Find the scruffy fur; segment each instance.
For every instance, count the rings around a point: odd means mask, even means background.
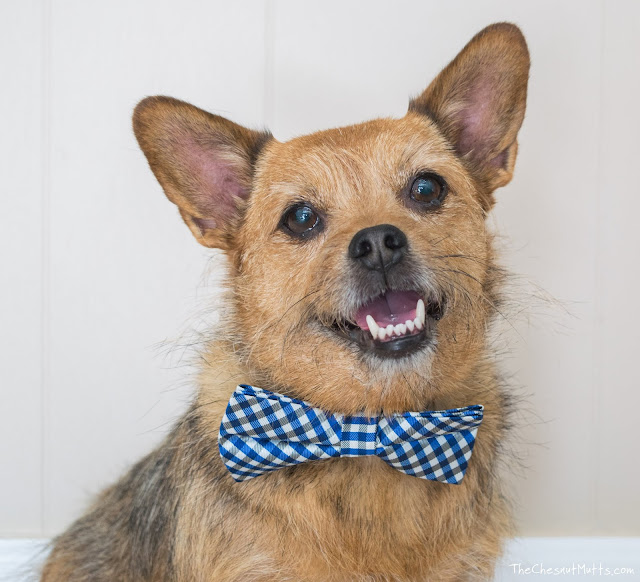
[[[134,113],[134,131],[154,173],[199,243],[226,250],[230,272],[224,336],[214,339],[203,354],[197,399],[160,447],[134,466],[123,478],[100,495],[88,512],[56,539],[42,575],[43,582],[151,581],[178,582],[358,581],[447,582],[490,579],[503,541],[512,532],[509,511],[495,470],[509,402],[499,383],[486,333],[499,304],[500,273],[484,219],[494,203],[493,190],[511,181],[517,148],[516,137],[524,115],[529,62],[525,41],[517,27],[502,22],[481,31],[419,97],[412,100],[406,116],[321,132],[280,143],[265,132],[255,132],[174,99],[156,96],[142,101]],[[218,457],[217,432],[228,398],[238,383],[248,383],[293,396],[335,413],[386,414],[410,410],[437,410],[483,403],[486,413],[466,476],[458,486],[403,475],[375,457],[336,459],[282,469],[239,484],[234,482]],[[426,348],[400,359],[384,359],[361,350],[328,329],[333,321],[351,318],[364,297],[383,291],[386,285],[399,289],[416,289],[446,300],[446,311],[437,325],[435,341]],[[404,231],[410,243],[405,268],[391,271],[386,279],[357,272],[346,251],[356,231],[379,224],[391,224]],[[424,213],[406,195],[412,178],[427,170],[444,177],[450,189],[440,209]],[[307,240],[297,239],[282,229],[281,216],[298,200],[312,204],[323,218],[323,229]]]

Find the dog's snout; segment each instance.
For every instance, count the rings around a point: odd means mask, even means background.
[[[407,251],[407,237],[401,230],[391,224],[384,224],[360,230],[352,239],[348,249],[349,257],[358,262],[370,270],[385,271],[402,260]]]

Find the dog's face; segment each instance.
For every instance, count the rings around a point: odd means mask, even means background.
[[[483,353],[488,319],[494,308],[496,275],[485,217],[493,202],[492,191],[511,180],[517,147],[516,136],[524,115],[529,62],[525,41],[516,27],[502,23],[483,30],[412,104],[405,118],[379,120],[304,136],[285,143],[169,98],[148,98],[137,107],[133,127],[153,170],[171,200],[177,204],[187,225],[203,245],[226,249],[232,262],[232,310],[220,326],[220,337],[230,339],[257,378],[334,411],[391,411],[418,408],[465,376]]]
[[[470,351],[482,340],[486,306],[482,299],[489,250],[482,207],[468,173],[433,123],[424,115],[412,114],[401,120],[381,120],[304,137],[282,144],[273,142],[265,148],[245,215],[237,233],[236,336],[250,347],[251,359],[262,369],[267,369],[277,385],[295,386],[297,394],[325,406],[382,406],[408,407],[435,374],[458,374],[466,369]]]

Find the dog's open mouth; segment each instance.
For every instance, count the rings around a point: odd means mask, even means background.
[[[445,304],[440,300],[424,299],[417,291],[395,291],[389,290],[359,308],[355,315],[355,322],[344,320],[335,322],[331,327],[336,333],[358,344],[363,350],[372,351],[383,357],[402,357],[423,348],[433,340],[436,322],[442,318]]]

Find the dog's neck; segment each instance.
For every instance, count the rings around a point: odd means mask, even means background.
[[[390,401],[384,402],[384,386],[370,385],[369,390],[383,393],[383,399],[378,398],[373,405],[364,407],[364,411],[372,414],[402,412],[413,410],[437,410],[463,407],[477,403],[494,408],[499,407],[501,400],[498,377],[495,364],[484,353],[470,366],[465,378],[452,381],[445,378],[420,384],[420,378],[404,378],[403,382],[410,382],[414,393],[412,398],[404,405]],[[307,394],[301,395],[295,388],[284,383],[274,382],[266,373],[253,369],[241,360],[231,346],[222,341],[217,341],[210,344],[199,377],[199,400],[215,418],[215,424],[219,422],[229,397],[238,384],[249,384],[294,397],[306,400],[333,413],[342,413],[351,414],[357,411],[351,406],[346,405],[326,406],[315,402]],[[324,391],[339,392],[342,387],[326,385]],[[425,388],[419,393],[415,394],[417,385]]]

